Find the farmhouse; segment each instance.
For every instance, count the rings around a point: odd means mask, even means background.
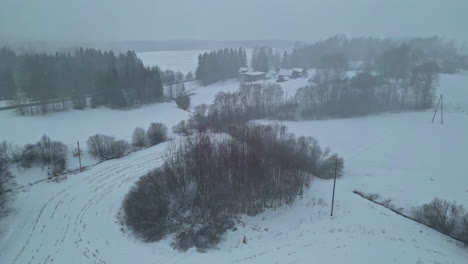
[[[261,72],[255,71],[257,72],[246,72],[241,74],[241,81],[245,83],[248,82],[253,82],[265,79],[266,74],[265,72]]]
[[[308,75],[308,73],[306,69],[304,68],[305,69],[298,68],[294,68],[292,74],[292,78],[298,78],[302,77],[306,78]]]

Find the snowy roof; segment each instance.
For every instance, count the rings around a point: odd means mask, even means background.
[[[239,70],[240,73],[244,73],[249,71],[249,68],[245,67],[240,67]]]
[[[293,70],[291,69],[280,69],[278,73],[279,76],[291,76],[293,72]]]
[[[301,72],[299,73],[303,72],[303,69],[299,68],[293,68],[293,71],[297,72]]]
[[[244,75],[255,76],[266,74],[265,72],[256,71],[254,72],[248,72],[244,73]]]

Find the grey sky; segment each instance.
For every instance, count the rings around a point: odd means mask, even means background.
[[[79,41],[88,40],[157,40],[180,39],[233,40],[268,39],[313,40],[337,34],[346,34],[350,36],[388,36],[395,37],[439,35],[454,39],[467,41],[468,7],[468,0],[163,0],[0,0],[0,38],[6,39]]]

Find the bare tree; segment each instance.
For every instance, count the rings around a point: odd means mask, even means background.
[[[436,229],[445,234],[449,235],[453,235],[457,228],[462,217],[464,213],[464,209],[462,205],[459,205],[455,202],[450,203],[450,202],[443,200],[439,198],[435,198],[434,200],[429,203],[417,208],[415,213],[418,220]]]
[[[148,140],[147,138],[145,129],[144,129],[140,127],[136,127],[134,131],[132,137],[132,145],[138,148],[142,148],[146,146],[148,144]]]

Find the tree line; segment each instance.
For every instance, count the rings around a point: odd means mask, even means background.
[[[305,68],[315,68],[319,66],[322,56],[332,54],[342,54],[350,61],[358,61],[362,62],[369,67],[374,67],[377,62],[379,57],[387,51],[403,45],[408,47],[412,52],[412,59],[419,61],[432,61],[436,62],[444,73],[453,73],[458,69],[468,69],[468,55],[462,53],[459,46],[453,41],[447,41],[439,37],[413,38],[402,40],[397,40],[365,37],[349,38],[343,35],[339,35],[311,44],[297,44],[295,48],[289,53],[284,54],[282,60],[282,68],[296,67]]]
[[[348,62],[342,53],[322,56],[309,85],[297,90],[294,100],[298,105],[300,113],[303,117],[312,118],[335,117],[349,117],[388,111],[414,110],[425,109],[433,107],[438,80],[441,69],[436,62],[423,60],[419,61],[413,59],[413,54],[408,46],[403,45],[389,49],[378,57],[376,71],[361,71],[351,77],[347,76]]]
[[[163,89],[160,70],[156,67],[145,67],[134,51],[129,51],[124,54],[115,54],[111,51],[103,51],[92,49],[79,49],[74,53],[37,54],[29,53],[18,54],[7,48],[0,48],[0,98],[12,99],[19,103],[24,103],[34,101],[41,101],[59,98],[72,97],[76,108],[82,108],[86,102],[82,97],[91,95],[91,103],[92,107],[103,106],[118,108],[123,108],[128,106],[153,102],[160,100],[163,95]],[[54,109],[45,104],[37,110],[43,114]]]
[[[234,78],[238,77],[240,67],[247,67],[247,58],[245,50],[241,48],[237,49],[222,49],[214,51],[207,53],[200,54],[198,57],[198,65],[195,74],[196,80],[198,80],[204,85],[208,85],[216,82],[222,80],[230,78]]]

